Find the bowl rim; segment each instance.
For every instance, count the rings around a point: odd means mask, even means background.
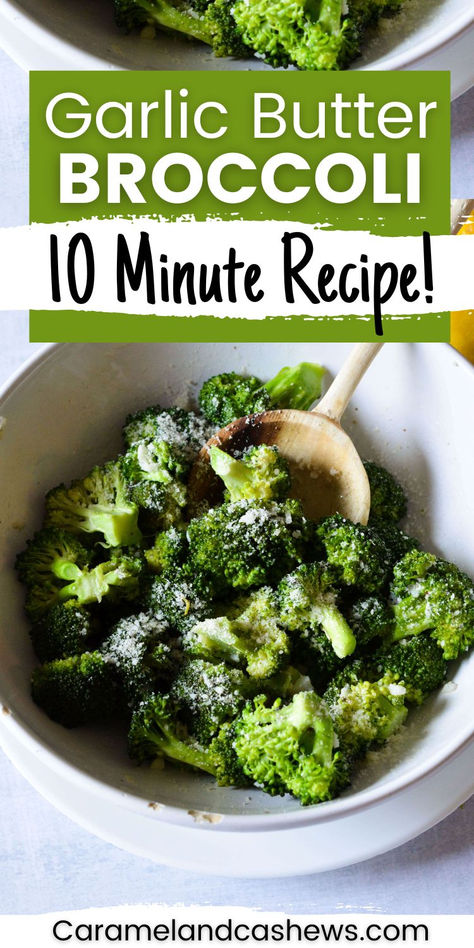
[[[106,59],[81,49],[68,40],[61,38],[50,28],[42,25],[39,19],[23,9],[19,0],[0,0],[0,14],[4,13],[10,20],[14,20],[17,27],[29,38],[45,48],[56,47],[70,62],[70,69],[84,69],[103,68],[120,70],[125,67],[118,66],[112,59]],[[451,20],[431,39],[419,40],[414,46],[403,53],[394,52],[387,55],[383,71],[394,71],[414,66],[424,58],[435,53],[448,44],[460,38],[465,31],[474,26],[474,11],[467,9]],[[372,71],[374,66],[364,65],[354,71]]]
[[[2,732],[9,732],[12,737],[43,760],[54,771],[115,804],[127,809],[152,814],[154,819],[190,828],[229,832],[251,832],[285,830],[347,817],[379,804],[413,786],[446,765],[474,741],[474,723],[469,724],[439,751],[430,755],[426,760],[410,768],[405,775],[386,781],[382,787],[367,788],[331,801],[281,813],[233,814],[209,811],[209,815],[222,818],[214,823],[195,819],[197,811],[147,798],[127,789],[119,789],[87,773],[79,766],[65,759],[51,745],[45,736],[39,735],[25,717],[10,706],[9,699],[3,696],[0,679],[0,743],[2,743]],[[77,343],[50,343],[43,346],[19,366],[0,388],[0,412],[4,403],[34,371],[50,359],[60,355],[60,351]],[[474,379],[474,368],[465,357],[447,343],[440,343],[459,357],[461,367]]]

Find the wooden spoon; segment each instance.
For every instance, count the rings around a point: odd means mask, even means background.
[[[339,423],[352,395],[383,343],[363,343],[355,346],[325,395],[312,411],[285,409],[272,410],[238,419],[219,431],[203,448],[191,472],[190,483],[191,506],[195,510],[204,499],[217,504],[222,496],[222,482],[210,467],[208,447],[217,445],[230,454],[238,456],[249,447],[263,443],[276,445],[279,451],[289,462],[292,484],[291,495],[300,499],[307,516],[315,520],[337,512],[355,522],[367,523],[370,507],[370,487],[363,464],[351,440]]]

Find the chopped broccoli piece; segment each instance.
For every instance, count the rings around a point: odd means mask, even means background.
[[[235,750],[235,737],[239,718],[223,723],[219,731],[210,744],[210,750],[214,764],[216,781],[219,786],[245,787],[251,785],[251,781],[245,772]]]
[[[114,589],[117,594],[132,597],[138,593],[138,580],[143,568],[143,561],[140,554],[115,550],[108,561],[89,568],[86,564],[90,555],[75,538],[64,531],[53,528],[47,528],[38,532],[28,544],[26,549],[17,559],[17,567],[20,577],[28,584],[25,608],[28,615],[34,622],[59,602],[75,599],[75,604],[81,606],[100,601]]]
[[[235,458],[213,445],[209,452],[211,465],[214,470],[223,481],[227,489],[226,494],[226,500],[233,502],[241,500],[260,501],[282,500],[289,494],[291,483],[287,461],[281,456],[275,446],[260,445],[249,450],[241,461]]]
[[[447,669],[447,663],[441,648],[429,635],[423,634],[396,642],[391,645],[380,648],[369,662],[375,676],[379,678],[389,674],[406,688],[406,700],[411,702],[420,703],[433,691],[441,686],[446,677]]]
[[[74,580],[80,576],[83,568],[90,563],[91,555],[76,537],[61,529],[55,528],[46,528],[37,532],[32,539],[28,540],[26,549],[17,556],[16,567],[20,579],[28,588],[53,584],[60,589],[63,582]]]
[[[92,569],[83,571],[78,578],[61,589],[59,595],[61,600],[75,598],[81,606],[99,602],[110,594],[129,599],[135,598],[139,591],[139,580],[143,570],[143,559],[139,553],[129,553],[121,551],[116,551],[108,561],[100,563]]]
[[[188,529],[191,565],[214,585],[217,594],[226,592],[230,587],[243,588],[277,582],[287,572],[306,559],[312,528],[304,516],[299,502],[292,500],[282,502],[256,503],[245,501],[224,504],[211,510],[202,517],[191,520]]]
[[[180,653],[175,642],[171,640],[168,624],[158,616],[146,612],[121,618],[102,645],[101,652],[106,662],[112,665],[123,690],[128,705],[135,706],[148,694],[169,685],[174,675],[176,667],[179,663]]]
[[[324,699],[331,715],[342,748],[357,756],[363,756],[372,745],[382,744],[400,728],[406,718],[407,710],[404,701],[406,690],[393,676],[387,675],[376,682],[367,680],[367,670],[361,665],[355,662],[341,670],[330,683],[324,695]]]
[[[77,605],[72,599],[64,603],[58,602],[34,623],[30,631],[30,635],[35,652],[41,662],[47,662],[80,654],[86,650],[89,640],[97,632],[97,622],[88,610]]]
[[[258,786],[273,795],[289,792],[299,799],[304,806],[331,799],[339,792],[347,781],[348,775],[342,755],[334,752],[335,737],[332,722],[323,702],[314,692],[299,692],[288,705],[282,706],[280,698],[271,707],[267,706],[265,696],[258,696],[252,705],[246,706],[234,727],[233,747],[244,772]]]
[[[157,534],[153,547],[145,551],[145,557],[149,567],[153,572],[159,574],[183,565],[188,551],[188,545],[185,530],[180,530],[173,526],[167,530]]]
[[[346,613],[349,624],[355,634],[358,648],[363,647],[375,639],[387,637],[391,632],[393,625],[393,613],[388,603],[384,600],[375,596],[365,596],[352,603]]]
[[[277,673],[289,659],[290,645],[288,637],[279,624],[275,598],[270,587],[262,587],[248,596],[240,599],[230,608],[228,614],[206,619],[196,624],[186,633],[183,644],[186,651],[194,655],[211,660],[224,660],[233,665],[244,666],[249,676],[257,678],[267,678]]]
[[[148,582],[142,598],[142,607],[167,620],[171,627],[180,633],[184,632],[200,621],[213,614],[213,595],[212,588],[196,574],[191,571],[186,567],[181,567],[164,573]]]
[[[302,631],[308,629],[318,631],[321,627],[339,658],[344,658],[352,653],[356,646],[355,636],[336,604],[335,584],[338,572],[322,563],[303,564],[282,580],[278,588],[281,621],[284,626],[293,631]]]
[[[209,749],[202,746],[190,736],[185,725],[178,718],[178,707],[169,695],[152,694],[145,699],[133,713],[129,734],[129,756],[141,763],[159,758],[170,760],[213,774],[216,769],[212,754]]]
[[[394,640],[428,631],[441,648],[447,660],[456,659],[474,644],[474,585],[470,578],[457,567],[428,553],[414,550],[405,555],[395,567],[391,592],[394,603],[395,625],[393,635]]]
[[[162,411],[161,406],[157,405],[141,409],[127,416],[122,432],[124,441],[127,448],[130,448],[133,444],[138,443],[143,441],[148,442],[159,439],[158,428],[158,419]],[[136,1],[132,0],[132,7]]]
[[[270,396],[270,403],[272,407],[297,409],[303,411],[308,410],[311,406],[321,395],[322,382],[326,370],[318,364],[306,362],[302,362],[295,366],[282,368],[275,377],[264,385]]]
[[[163,441],[173,450],[174,457],[178,456],[182,462],[192,463],[196,454],[213,433],[214,429],[210,428],[205,418],[195,412],[176,407],[168,409],[162,409],[158,406],[153,406],[139,411],[127,417],[123,432],[125,443],[128,448],[140,441],[150,442]]]
[[[217,733],[224,722],[234,719],[239,713],[248,698],[255,694],[255,685],[239,669],[227,667],[223,662],[216,664],[199,659],[187,659],[176,677],[170,690],[170,694],[178,703],[184,720],[190,731],[202,744],[208,744]]]
[[[310,691],[314,691],[310,678],[295,667],[290,665],[281,670],[273,676],[265,680],[257,680],[254,684],[258,686],[259,693],[264,693],[268,696],[275,698],[281,697],[282,699],[291,698],[299,692]]]
[[[233,372],[226,372],[213,376],[203,383],[199,396],[199,403],[201,410],[210,423],[220,428],[239,418],[269,409],[271,402],[270,397],[261,380],[254,376],[246,376]]]
[[[51,719],[68,728],[104,720],[113,714],[117,705],[117,694],[115,681],[112,672],[100,653],[96,651],[53,661],[42,665],[35,669],[32,676],[32,698]]]
[[[183,521],[183,512],[187,502],[187,490],[185,485],[177,481],[172,481],[166,484],[161,484],[157,482],[143,480],[129,486],[129,495],[139,511],[139,521],[141,528],[146,535],[153,534],[159,531],[166,530],[173,526],[180,527]]]
[[[213,31],[203,16],[197,16],[191,5],[184,0],[114,0],[115,14],[115,20],[118,27],[127,33],[132,29],[142,27],[147,24],[152,24],[158,27],[179,32],[199,40],[209,45],[213,46]]]
[[[290,5],[279,0],[272,4],[267,0],[256,0],[246,7],[245,0],[237,0],[232,9],[234,19],[247,45],[274,67],[284,67],[293,64],[306,71],[339,69],[357,56],[359,49],[359,33],[349,17],[343,17],[342,0],[324,0],[319,4],[309,4],[300,0]]]
[[[293,633],[292,650],[292,661],[308,675],[314,690],[318,693],[322,693],[329,682],[334,676],[345,664],[348,659],[342,659],[337,656],[332,644],[322,628],[316,627],[297,631]]]
[[[121,470],[126,481],[133,484],[144,480],[168,485],[174,479],[181,480],[186,477],[189,470],[189,461],[173,446],[162,440],[136,441],[120,459]]]
[[[384,540],[373,530],[369,527],[354,523],[338,514],[320,520],[316,531],[325,548],[329,563],[340,568],[342,582],[350,586],[356,586],[362,591],[368,593],[378,592],[386,583],[390,567],[390,557]]]
[[[412,550],[418,550],[420,545],[418,541],[404,532],[395,524],[387,520],[383,521],[378,519],[369,518],[369,528],[373,536],[375,536],[385,545],[387,565],[391,573],[395,565],[406,553]]]
[[[222,373],[212,377],[203,384],[199,396],[199,402],[202,412],[211,423],[222,428],[238,418],[275,408],[292,408],[306,410],[321,395],[321,383],[324,371],[321,366],[303,362],[296,366],[282,368],[274,378],[265,384],[255,376],[245,376],[234,372]],[[215,16],[218,9],[224,11],[229,9],[229,3],[224,0],[213,4],[208,16]]]
[[[371,495],[370,520],[379,520],[397,523],[405,515],[407,508],[407,501],[406,496],[399,482],[384,468],[370,461],[364,461],[364,466],[369,480]]]
[[[137,524],[138,508],[128,495],[127,485],[121,471],[119,462],[110,462],[102,467],[94,467],[90,473],[81,480],[75,480],[69,488],[62,484],[48,492],[46,499],[46,525],[65,529],[73,533],[102,533],[107,546],[128,546],[139,545],[141,541],[141,534]]]

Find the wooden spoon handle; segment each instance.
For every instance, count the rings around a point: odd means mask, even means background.
[[[354,347],[326,393],[313,411],[325,415],[331,419],[339,422],[354,391],[375,357],[384,343],[360,343]]]

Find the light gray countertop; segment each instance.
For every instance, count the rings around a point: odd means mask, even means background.
[[[17,772],[0,751],[0,858],[1,862],[0,913],[30,913],[139,902],[238,905],[316,914],[334,912],[437,913],[469,913],[473,910],[472,885],[474,858],[471,845],[474,810],[474,799],[420,838],[390,853],[359,865],[311,877],[265,881],[207,878],[159,866],[116,849],[80,829],[41,798]],[[27,77],[0,52],[0,226],[19,224],[27,219]],[[453,105],[453,196],[466,197],[474,194],[474,89]],[[29,344],[26,314],[0,313],[0,384],[37,346]]]

